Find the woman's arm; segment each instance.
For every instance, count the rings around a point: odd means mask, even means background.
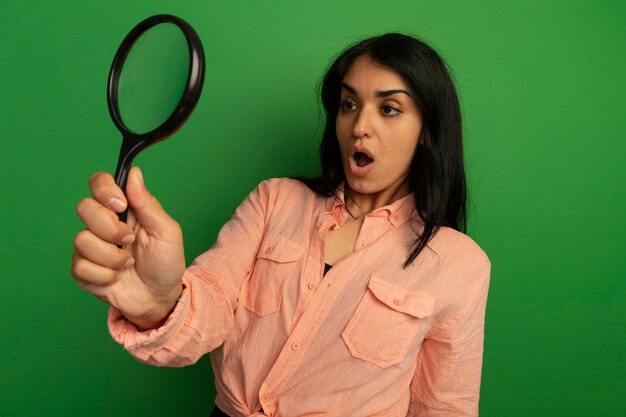
[[[411,385],[411,401],[407,417],[444,417],[478,416],[478,406],[480,387],[483,349],[485,311],[489,284],[489,268],[476,282],[468,297],[468,303],[463,310],[431,332],[424,341],[418,357],[416,372]]]
[[[273,179],[262,183],[251,193],[238,208],[230,221],[223,226],[213,247],[195,259],[191,266],[186,269],[183,278],[184,288],[178,303],[162,327],[142,332],[132,323],[127,320],[114,308],[110,308],[108,324],[112,337],[140,361],[161,366],[185,366],[196,362],[200,357],[221,345],[228,336],[232,328],[234,320],[234,311],[238,302],[239,291],[243,281],[251,271],[264,233]]]

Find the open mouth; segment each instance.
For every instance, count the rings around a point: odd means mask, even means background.
[[[353,156],[357,166],[361,168],[367,166],[373,162],[374,160],[363,152],[356,152]]]

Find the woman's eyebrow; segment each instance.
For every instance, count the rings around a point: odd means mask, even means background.
[[[400,93],[405,94],[410,97],[412,97],[411,95],[408,91],[401,89],[391,89],[393,90],[378,91],[375,93],[376,97],[387,97],[395,94],[399,94]]]
[[[405,94],[410,97],[412,97],[410,93],[407,91],[403,89],[390,89],[392,90],[377,91],[375,94],[376,97],[387,97],[395,94],[399,94],[400,93]],[[356,89],[350,85],[344,82],[342,82],[341,86],[351,94],[359,96],[358,95],[358,93]]]
[[[342,88],[343,88],[349,92],[349,93],[354,95],[358,95],[357,91],[355,88],[344,82],[342,82]]]

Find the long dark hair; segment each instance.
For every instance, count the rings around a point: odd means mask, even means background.
[[[341,83],[349,67],[356,58],[362,55],[368,56],[377,63],[391,69],[400,75],[411,91],[413,97],[422,114],[423,124],[419,143],[410,166],[409,186],[414,195],[416,211],[423,223],[421,230],[416,230],[416,238],[411,247],[411,251],[404,264],[405,268],[411,264],[443,225],[464,232],[466,227],[466,205],[467,195],[462,144],[462,132],[460,106],[453,82],[442,58],[429,46],[414,37],[396,33],[390,33],[366,39],[349,47],[339,55],[327,70],[320,89],[320,93],[326,117],[326,122],[320,146],[321,176],[302,180],[307,186],[320,195],[331,196],[345,179],[341,155],[335,128],[336,119],[340,104]]]

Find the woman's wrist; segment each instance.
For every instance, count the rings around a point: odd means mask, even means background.
[[[164,324],[175,309],[182,295],[183,287],[182,282],[181,285],[164,298],[165,299],[147,314],[143,316],[134,318],[129,320],[135,324],[141,332],[154,329],[160,327]]]

